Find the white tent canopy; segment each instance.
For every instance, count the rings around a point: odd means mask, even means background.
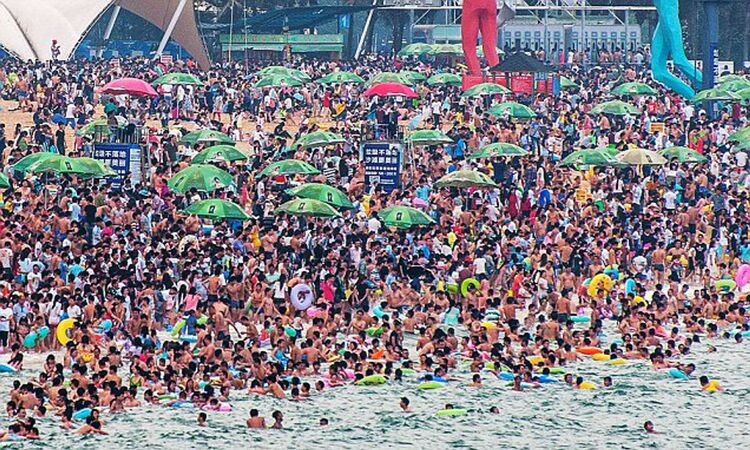
[[[52,60],[52,42],[56,40],[60,48],[60,59],[69,59],[89,28],[111,5],[115,4],[138,15],[163,30],[167,29],[171,17],[177,8],[179,0],[0,0],[0,45],[23,60]],[[181,13],[172,34],[174,39],[190,53],[201,66],[207,66],[209,62],[204,43],[198,31],[192,7],[186,7]]]

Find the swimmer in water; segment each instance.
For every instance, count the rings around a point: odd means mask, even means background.
[[[410,407],[410,400],[406,397],[401,397],[399,405],[403,412],[412,412],[411,408]]]
[[[603,379],[603,386],[606,387],[611,387],[612,385],[612,380],[611,376],[605,376]]]
[[[652,434],[662,434],[654,430],[654,425],[652,421],[646,421],[643,426],[644,429],[647,433]]]
[[[717,380],[710,380],[706,375],[699,377],[700,386],[701,384],[702,391],[712,392],[716,391],[721,392],[725,390],[723,388]]]
[[[277,429],[282,429],[283,427],[283,415],[281,411],[277,410],[272,413],[272,415],[274,422],[270,428]]]
[[[492,406],[489,411],[492,414],[500,414],[499,408],[495,406]]]
[[[250,417],[247,419],[246,424],[248,428],[262,429],[266,428],[265,420],[264,417],[260,416],[257,409],[250,409]]]
[[[319,424],[321,427],[325,427],[328,426],[329,422],[330,421],[326,418],[321,418],[319,422]]]
[[[472,382],[470,385],[470,387],[482,387],[482,382],[481,378],[479,374],[474,374],[472,378]]]
[[[205,427],[207,424],[207,416],[205,412],[201,412],[198,414],[197,421],[198,426],[203,427]]]

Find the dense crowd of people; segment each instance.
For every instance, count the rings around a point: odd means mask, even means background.
[[[298,400],[329,394],[337,385],[418,378],[424,382],[455,383],[461,371],[472,372],[472,386],[480,387],[488,376],[512,381],[516,391],[558,381],[580,389],[597,385],[575,374],[575,363],[589,353],[614,363],[648,359],[655,369],[674,369],[689,378],[696,368],[680,362],[701,339],[728,338],[741,343],[750,319],[742,286],[725,288],[715,282],[734,278],[741,265],[750,263],[748,155],[727,139],[749,122],[750,102],[719,103],[716,113],[678,97],[652,82],[640,59],[598,69],[579,70],[573,63],[561,73],[579,86],[562,92],[465,97],[460,86],[413,82],[418,99],[363,96],[365,86],[353,83],[330,85],[314,81],[336,70],[353,72],[367,80],[385,71],[411,70],[426,75],[461,72],[447,65],[373,55],[354,61],[296,60],[285,64],[312,78],[298,86],[254,87],[262,62],[223,64],[202,72],[187,62],[164,68],[144,59],[123,59],[118,68],[105,61],[42,63],[0,62],[1,95],[32,122],[0,125],[0,165],[12,184],[3,190],[0,229],[0,345],[8,357],[5,367],[17,377],[5,409],[16,420],[1,439],[40,438],[37,418],[53,415],[75,432],[105,434],[100,417],[146,404],[229,412],[232,390]],[[127,177],[119,187],[109,180],[19,171],[12,165],[31,153],[42,151],[90,157],[98,136],[79,132],[88,123],[102,118],[110,128],[138,130],[145,148],[142,180]],[[180,139],[189,131],[206,128],[224,132],[248,155],[247,161],[217,163],[234,177],[234,186],[211,191],[174,192],[166,183],[208,145],[183,146]],[[389,192],[377,183],[367,184],[359,148],[379,128],[396,140],[418,129],[441,129],[454,141],[450,145],[406,146],[399,187]],[[560,160],[583,147],[660,149],[688,146],[708,159],[701,165],[672,161],[659,166],[574,168],[560,166]],[[292,198],[288,189],[306,182],[320,182],[341,189],[355,205],[331,218],[273,214],[276,207]],[[164,70],[194,73],[206,84],[162,86],[156,99],[100,95],[97,89],[114,78],[133,77],[154,80]],[[594,106],[612,98],[611,88],[626,81],[643,81],[657,89],[658,95],[622,97],[642,112],[623,116],[591,113]],[[183,212],[187,206],[203,198],[220,198],[239,204],[251,219],[212,222]],[[386,226],[376,212],[393,205],[418,206],[435,224],[404,229]],[[438,188],[434,182],[456,169],[484,172],[498,185],[488,188]],[[288,158],[306,161],[321,172],[317,175],[260,176],[268,163]],[[525,121],[486,113],[492,105],[511,98],[530,107],[537,115]],[[499,142],[518,144],[529,155],[504,158],[468,158],[474,150]],[[343,135],[345,142],[313,149],[294,145],[301,136],[322,129]],[[301,283],[312,289],[312,307],[297,309],[290,292]],[[600,336],[604,321],[615,321],[619,340],[604,346]],[[41,368],[28,369],[25,357],[36,352],[48,354]],[[706,373],[698,379],[705,390],[721,390],[719,383]],[[267,422],[254,409],[247,427],[264,428]],[[68,318],[76,323],[62,340],[56,327]],[[283,413],[275,411],[273,427],[282,428]],[[613,284],[594,282],[603,273]]]

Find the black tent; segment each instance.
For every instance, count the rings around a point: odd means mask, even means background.
[[[522,52],[518,52],[508,56],[497,65],[491,68],[490,71],[495,72],[521,72],[544,73],[554,72],[554,69],[535,58],[528,55]]]

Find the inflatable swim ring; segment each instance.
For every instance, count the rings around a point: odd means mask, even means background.
[[[436,416],[441,417],[457,416],[461,416],[467,414],[468,411],[465,409],[457,409],[453,408],[455,409],[445,409],[437,411]]]
[[[40,339],[44,339],[48,336],[50,331],[49,327],[45,326],[41,326],[37,332],[38,336]]]
[[[185,319],[180,319],[182,320],[177,321],[174,326],[172,330],[171,334],[173,337],[177,337],[182,329],[186,323]]]
[[[631,278],[630,278],[625,281],[625,291],[626,295],[635,294],[636,286],[636,281]]]
[[[578,386],[580,390],[581,389],[596,389],[597,387],[596,385],[588,381],[584,381]]]
[[[450,293],[454,294],[458,292],[459,291],[459,287],[457,284],[453,283],[450,283],[446,285],[447,292]]]
[[[77,411],[73,413],[72,418],[75,420],[84,420],[91,416],[92,412],[93,411],[89,408],[84,408],[82,409]]]
[[[10,373],[17,372],[17,369],[9,365],[5,364],[0,364],[0,373]]]
[[[592,355],[592,359],[595,361],[607,361],[611,360],[611,356],[607,354],[603,353],[597,353]]]
[[[446,384],[435,381],[428,381],[422,383],[417,386],[418,389],[423,390],[429,390],[442,388]]]
[[[627,363],[626,359],[618,358],[616,359],[612,359],[607,362],[608,365],[623,365]]]
[[[689,376],[682,371],[676,368],[673,368],[669,369],[668,374],[672,377],[676,379],[687,380],[689,379]]]
[[[207,315],[203,315],[199,317],[198,317],[196,321],[196,324],[202,326],[206,325],[208,322],[209,317]]]
[[[195,335],[184,335],[179,337],[182,342],[193,343],[197,342],[197,336]]]
[[[603,353],[601,348],[586,346],[582,346],[584,347],[579,347],[575,350],[579,353],[587,355],[593,355],[599,353]]]
[[[36,344],[37,338],[38,340],[38,335],[37,333],[32,331],[29,334],[24,337],[23,342],[24,347],[29,348],[33,348]]]
[[[539,382],[542,383],[555,383],[559,381],[555,378],[550,376],[545,375],[541,375],[539,378]]]
[[[365,330],[366,334],[369,336],[374,337],[378,337],[382,335],[384,331],[382,327],[370,327]]]
[[[56,336],[58,340],[62,346],[66,346],[72,339],[68,337],[67,332],[74,327],[76,323],[75,319],[71,318],[66,318],[59,323],[56,330]]]
[[[295,284],[290,293],[290,299],[294,307],[299,310],[305,310],[311,306],[314,300],[313,290],[307,284],[303,283]]]
[[[734,290],[737,285],[737,283],[733,280],[728,279],[724,279],[715,282],[714,287],[721,290],[728,291]]]
[[[502,371],[504,372],[499,372],[497,376],[502,380],[508,381],[512,381],[515,377],[514,373]]]
[[[602,273],[597,275],[592,278],[587,288],[587,294],[591,297],[596,297],[597,293],[602,290],[608,293],[612,288],[614,284],[613,280],[607,275]]]
[[[568,319],[571,321],[575,323],[579,323],[590,322],[591,318],[587,316],[572,316]]]
[[[534,356],[527,357],[527,359],[531,364],[535,366],[539,364],[540,363],[544,362],[544,358],[541,356],[536,355]]]
[[[382,375],[375,374],[373,375],[367,376],[359,380],[354,383],[356,385],[377,385],[386,383],[386,378]]]
[[[466,279],[465,279],[461,282],[460,291],[463,297],[468,297],[469,287],[472,286],[477,290],[481,289],[480,288],[480,284],[479,281],[473,278],[468,278]]]
[[[735,276],[735,280],[737,288],[742,288],[750,282],[750,265],[746,264],[742,264],[738,269]]]

